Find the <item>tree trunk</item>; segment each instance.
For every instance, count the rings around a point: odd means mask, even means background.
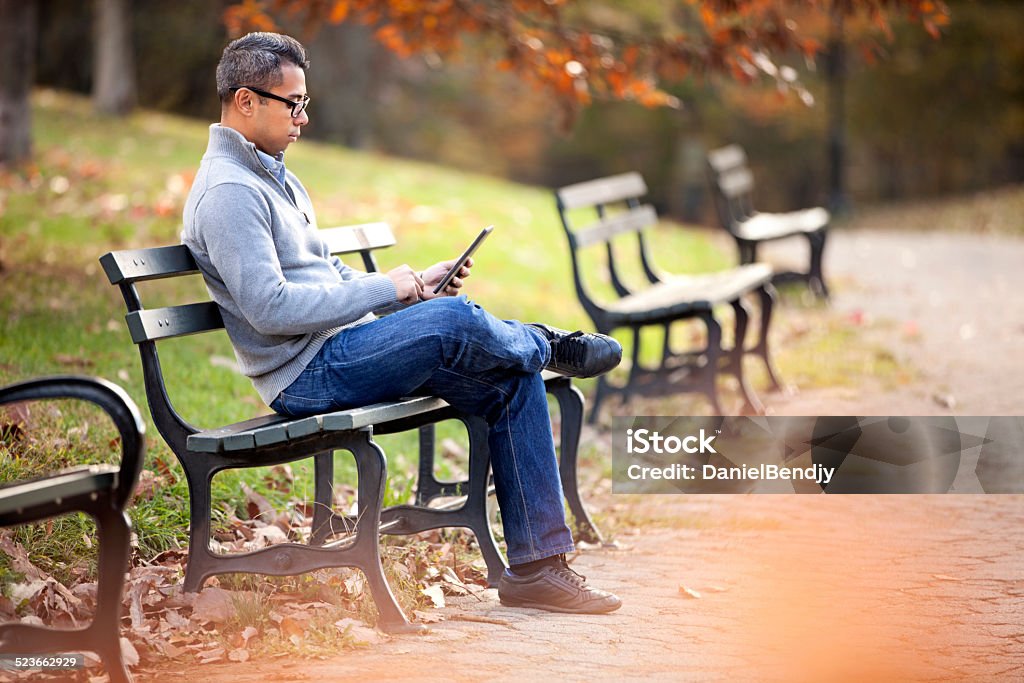
[[[829,170],[829,207],[835,215],[850,211],[850,203],[846,186],[846,138],[845,93],[847,76],[846,63],[846,52],[843,15],[840,9],[833,7],[831,21],[831,32],[827,53],[827,67],[826,71],[828,95],[828,148]]]
[[[132,0],[96,0],[96,13],[94,27],[93,102],[97,111],[108,114],[121,115],[129,113],[136,105],[136,86],[132,43],[131,8]]]
[[[31,155],[31,115],[30,94],[34,76],[35,43],[37,36],[37,11],[36,0],[0,0],[0,84],[0,165],[16,165],[28,161]]]
[[[310,51],[314,56],[314,65],[307,74],[309,90],[315,101],[310,116],[315,120],[316,136],[337,141],[352,149],[365,149],[371,144],[376,104],[374,87],[383,76],[378,72],[382,56],[369,28],[353,23],[344,23],[339,25],[324,26],[310,46]],[[383,60],[387,63],[388,57],[383,55]]]

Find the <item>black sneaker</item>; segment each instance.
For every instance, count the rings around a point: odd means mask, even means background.
[[[621,607],[621,600],[613,594],[587,585],[585,577],[572,570],[563,560],[558,566],[546,566],[534,573],[526,576],[519,576],[506,569],[499,581],[498,594],[502,605],[516,607],[535,608],[555,612],[581,614],[600,614],[612,612]]]
[[[578,331],[572,333],[542,324],[532,323],[528,325],[542,333],[549,342],[551,349],[550,357],[546,368],[567,376],[586,378],[605,373],[616,367],[621,360],[622,350],[621,346],[614,338],[601,334]]]

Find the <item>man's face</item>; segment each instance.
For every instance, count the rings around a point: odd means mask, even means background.
[[[300,129],[310,121],[304,109],[296,119],[291,116],[291,109],[286,103],[264,97],[266,104],[260,104],[256,94],[252,93],[254,106],[250,140],[262,151],[273,156],[283,151],[300,136]],[[301,68],[292,64],[285,64],[281,66],[282,84],[269,89],[271,93],[295,102],[301,101],[306,95],[305,73]]]

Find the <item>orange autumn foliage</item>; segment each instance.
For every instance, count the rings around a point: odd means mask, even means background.
[[[402,57],[425,52],[441,58],[454,56],[466,49],[466,36],[483,36],[501,48],[489,54],[494,68],[511,72],[554,97],[569,117],[594,98],[637,101],[648,106],[676,106],[680,103],[661,87],[690,76],[705,77],[722,74],[741,82],[773,77],[781,90],[807,98],[799,81],[781,78],[774,57],[793,50],[811,59],[823,48],[820,39],[791,17],[822,16],[827,20],[836,13],[865,20],[888,36],[890,16],[907,15],[936,37],[949,20],[949,11],[943,0],[674,0],[663,4],[674,21],[655,30],[633,30],[594,22],[587,10],[603,4],[601,0],[574,2],[567,0],[240,0],[226,9],[223,20],[234,36],[252,30],[275,30],[281,21],[301,22],[308,32],[323,24],[354,21],[374,28],[377,41]],[[620,3],[605,3],[610,12],[627,12]]]

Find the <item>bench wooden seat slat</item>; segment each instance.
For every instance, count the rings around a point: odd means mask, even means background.
[[[771,270],[766,264],[751,264],[726,271],[702,275],[676,276],[636,294],[623,297],[607,306],[608,311],[622,315],[624,321],[641,322],[660,320],[697,310],[711,311],[714,306],[728,303],[761,286],[771,279]]]
[[[746,155],[742,148],[736,144],[732,144],[710,151],[707,156],[709,164],[716,170],[720,172],[746,164]]]
[[[7,521],[7,515],[19,515],[20,511],[57,500],[69,500],[73,497],[87,495],[111,489],[116,486],[119,467],[99,464],[78,467],[62,472],[53,474],[43,478],[0,487],[0,522]],[[6,522],[0,526],[7,526]]]
[[[818,207],[786,213],[756,213],[748,219],[738,223],[737,232],[746,239],[755,240],[769,240],[787,236],[799,232],[809,233],[818,231],[827,227],[830,219],[828,212],[824,208]]]
[[[739,197],[749,193],[753,190],[754,184],[752,172],[746,168],[740,168],[723,171],[719,176],[718,182],[721,190],[725,195],[731,198]]]
[[[279,415],[267,415],[215,429],[199,432],[188,437],[187,444],[191,451],[208,453],[250,449],[255,447],[283,442],[323,431],[341,431],[358,429],[433,411],[449,406],[446,402],[434,397],[413,397],[394,402],[383,402],[362,407],[303,418],[291,418]]]
[[[448,403],[438,397],[411,397],[397,402],[379,403],[349,410],[326,413],[321,416],[323,431],[353,430],[376,424],[397,420],[447,407]]]
[[[229,438],[238,435],[249,435],[249,440],[254,444],[256,439],[252,435],[254,431],[280,426],[287,428],[287,424],[293,420],[287,416],[275,415],[265,415],[210,430],[200,431],[187,437],[187,446],[191,451],[206,453],[217,453],[225,450],[225,444]]]

